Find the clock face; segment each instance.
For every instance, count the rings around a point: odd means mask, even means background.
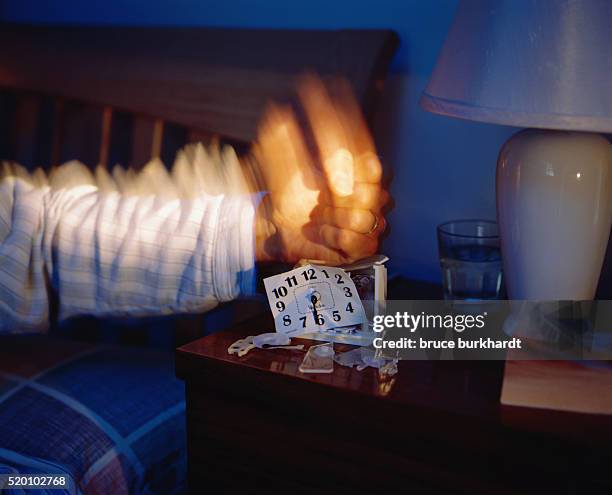
[[[314,265],[306,265],[288,272],[263,279],[270,307],[274,316],[276,331],[293,336],[350,325],[357,325],[365,322],[365,313],[355,285],[350,276],[342,268]]]

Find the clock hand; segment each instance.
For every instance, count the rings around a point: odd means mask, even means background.
[[[317,316],[316,303],[318,299],[317,299],[316,295],[313,294],[311,297],[311,301],[313,308],[313,315],[315,323],[317,322]]]

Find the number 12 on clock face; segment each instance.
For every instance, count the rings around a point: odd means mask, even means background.
[[[306,265],[287,272],[264,279],[264,284],[271,310],[274,316],[276,331],[290,335],[297,335],[330,329],[336,327],[362,324],[365,320],[365,313],[354,284],[349,275],[342,268],[313,265]]]

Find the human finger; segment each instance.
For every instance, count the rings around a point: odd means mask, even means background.
[[[378,245],[377,238],[352,231],[351,230],[343,229],[330,225],[322,225],[320,228],[320,235],[325,244],[330,247],[341,251],[350,259],[358,259],[372,255],[376,252]]]
[[[376,212],[380,211],[390,198],[388,192],[381,187],[380,184],[356,183],[352,194],[348,196],[342,197],[325,192],[321,192],[320,203],[329,206],[349,208],[355,208],[369,210]]]
[[[350,208],[339,208],[326,206],[323,211],[321,218],[322,222],[340,228],[363,234],[371,233],[379,222],[377,216],[371,211],[366,209]]]
[[[336,114],[342,127],[350,149],[354,158],[354,180],[358,182],[377,183],[382,180],[382,166],[376,152],[375,144],[360,107],[348,81],[343,78],[336,78],[332,84],[333,96],[332,100],[336,110]]]
[[[306,75],[301,78],[298,88],[298,94],[305,111],[317,145],[323,169],[327,179],[329,188],[332,193],[341,197],[349,196],[353,192],[354,176],[354,159],[342,123],[330,96],[322,81],[314,75]]]

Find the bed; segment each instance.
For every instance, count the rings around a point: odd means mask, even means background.
[[[39,166],[47,169],[75,158],[90,167],[120,164],[139,169],[154,157],[171,164],[176,151],[189,142],[222,139],[244,152],[252,140],[263,108],[271,100],[291,104],[296,76],[309,69],[325,77],[340,75],[350,80],[368,121],[372,122],[383,88],[385,75],[398,41],[393,32],[381,30],[300,31],[190,28],[54,27],[0,24],[0,160],[14,160],[31,170]],[[48,336],[0,336],[0,473],[64,472],[74,480],[73,493],[179,493],[185,491],[184,389],[174,375],[173,348],[263,310],[257,299],[227,304],[205,315],[139,319],[106,320],[84,317],[58,324],[54,320]]]

